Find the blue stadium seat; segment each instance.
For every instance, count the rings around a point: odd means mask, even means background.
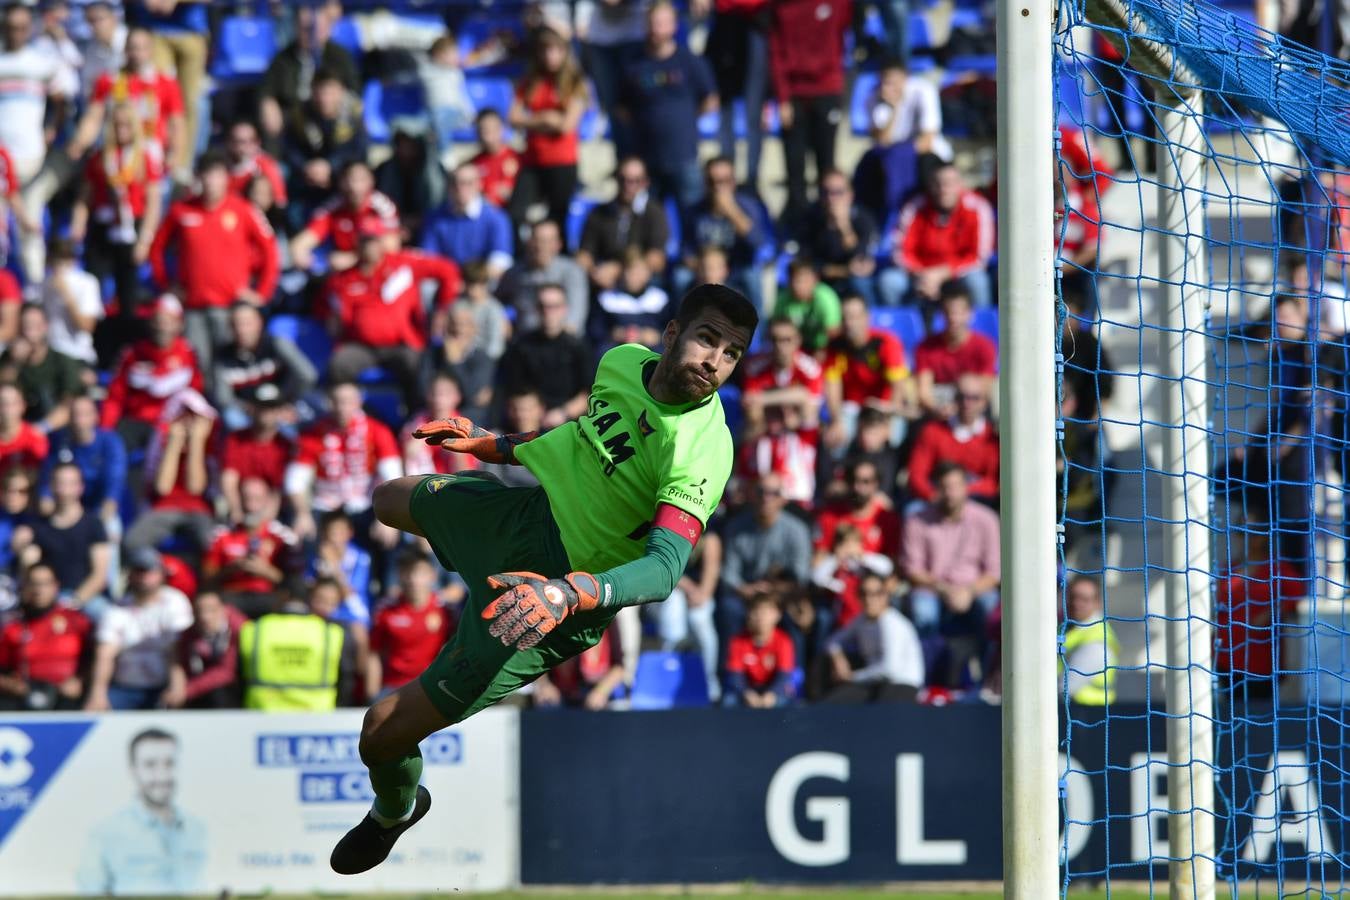
[[[951,30],[962,29],[977,32],[992,28],[993,22],[986,23],[981,8],[957,5],[952,11],[950,26]]]
[[[720,388],[718,392],[723,408],[726,424],[731,433],[737,435],[741,434],[743,421],[742,394],[741,390],[737,385],[727,384]]]
[[[870,103],[878,85],[879,75],[874,72],[859,72],[855,77],[850,100],[850,121],[853,134],[866,137],[871,131],[871,108]]]
[[[668,259],[679,259],[682,237],[682,226],[679,205],[674,197],[667,197],[664,202],[664,207],[669,228],[668,239],[665,250]]]
[[[479,76],[467,75],[466,80],[466,87],[468,94],[474,105],[479,110],[490,108],[496,109],[505,118],[508,113],[514,97],[514,89],[511,79],[500,76]]]
[[[384,84],[376,79],[366,83],[363,95],[363,119],[369,139],[377,143],[387,143],[392,136],[390,123],[397,118],[423,116],[427,113],[424,90],[420,82]]]
[[[576,194],[569,205],[564,228],[566,245],[570,252],[574,252],[579,245],[586,217],[593,208],[597,205],[597,201],[581,194]]]
[[[332,341],[322,324],[310,317],[283,314],[272,317],[268,324],[268,332],[274,337],[290,340],[315,366],[321,374],[325,372],[327,364],[332,352]]]
[[[904,347],[908,364],[913,365],[914,351],[926,335],[922,316],[918,310],[910,307],[876,307],[871,310],[871,319],[873,327],[892,333],[900,339]]]
[[[709,705],[709,698],[707,680],[700,657],[696,654],[682,654],[659,651],[648,651],[641,654],[638,661],[631,694],[631,708],[635,710],[656,710]]]
[[[976,309],[973,314],[972,331],[988,336],[997,345],[999,338],[999,311],[997,307],[991,307]]]
[[[395,387],[384,385],[363,386],[364,407],[367,412],[391,428],[397,434],[403,423],[400,391]]]
[[[948,73],[964,73],[971,72],[992,77],[996,74],[996,57],[993,53],[984,55],[953,56],[948,62],[946,68]]]
[[[257,78],[264,73],[277,51],[273,20],[269,18],[230,16],[222,20],[218,33],[211,73],[215,79],[234,80]]]

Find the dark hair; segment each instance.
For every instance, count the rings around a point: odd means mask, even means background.
[[[882,61],[879,71],[879,75],[884,75],[888,72],[893,71],[897,71],[908,74],[909,70],[908,66],[903,60],[893,57],[889,57]]]
[[[316,85],[324,81],[332,81],[342,83],[342,79],[335,69],[321,66],[314,74],[312,78],[311,84]]]
[[[809,270],[819,278],[819,273],[816,268],[814,261],[808,256],[804,254],[799,254],[791,259],[788,265],[788,273],[790,278],[799,272]]]
[[[259,125],[251,118],[246,116],[242,116],[234,119],[230,122],[226,130],[227,134],[236,128],[245,126],[253,130],[256,134],[260,133]]]
[[[314,578],[305,593],[307,599],[311,598],[322,588],[329,587],[338,592],[339,596],[343,596],[344,594],[342,583],[334,577],[325,575]]]
[[[129,745],[128,754],[129,760],[134,760],[137,747],[143,742],[152,740],[167,741],[177,745],[178,741],[177,737],[171,733],[156,727],[151,727],[138,732],[132,739]]]
[[[78,258],[77,248],[73,241],[65,237],[56,237],[48,242],[47,256],[48,260],[74,260]]]
[[[730,165],[734,168],[734,161],[729,157],[722,155],[717,155],[707,160],[704,164],[703,169],[705,174],[709,173],[714,166],[723,164]]]
[[[37,312],[48,322],[50,318],[44,306],[40,303],[31,301],[22,302],[20,309],[20,317],[31,312]]]
[[[234,300],[229,307],[229,311],[232,313],[240,309],[246,309],[256,313],[261,317],[265,316],[262,309],[258,305],[245,300]]]
[[[363,168],[370,172],[374,173],[369,164],[363,159],[357,158],[345,162],[339,169],[337,175],[337,180],[341,180],[347,176],[350,172],[357,168]]]
[[[771,331],[774,327],[783,326],[790,326],[800,336],[801,332],[801,328],[795,320],[786,315],[774,315],[768,322],[766,326],[766,331]]]
[[[849,288],[839,294],[839,301],[841,306],[846,303],[855,302],[861,302],[866,308],[867,304],[866,298],[859,292],[855,289]]]
[[[845,468],[845,480],[851,482],[856,478],[859,469],[865,466],[871,467],[876,474],[880,477],[880,471],[876,464],[870,459],[866,457],[859,457],[853,459],[846,463]]]
[[[860,411],[858,417],[857,426],[859,430],[879,425],[889,425],[889,418],[888,414],[880,410],[870,406],[864,406]]]
[[[479,111],[475,117],[475,123],[479,123],[489,118],[496,118],[501,120],[503,117],[500,111],[493,107],[485,107]]]
[[[68,460],[57,463],[48,475],[49,481],[55,476],[56,472],[66,469],[74,469],[83,478],[83,471],[81,467],[72,460]]]
[[[542,404],[543,400],[539,390],[532,387],[522,387],[514,390],[505,396],[505,403],[508,404],[517,399],[529,397],[533,397]]]
[[[774,592],[766,590],[757,592],[746,601],[745,606],[747,612],[759,606],[766,605],[770,605],[781,610],[782,601]]]
[[[963,300],[967,305],[974,306],[970,291],[963,279],[950,279],[942,284],[939,293],[939,301],[943,303],[955,299]]]
[[[545,291],[556,291],[562,293],[566,298],[567,294],[566,288],[561,283],[555,282],[545,282],[535,286],[534,291],[534,295],[536,303]]]
[[[350,527],[354,528],[351,516],[341,509],[336,509],[321,515],[318,524],[318,530],[321,532],[333,524],[339,521],[345,522]]]
[[[759,317],[754,304],[742,293],[724,285],[718,284],[703,284],[692,289],[681,300],[676,317],[681,333],[701,317],[706,310],[713,309],[725,315],[735,325],[746,329],[752,334],[758,325]]]
[[[431,564],[430,558],[424,553],[417,549],[409,548],[398,554],[396,564],[397,570],[401,573],[409,571],[419,564]]]
[[[55,568],[52,564],[44,560],[40,559],[27,567],[21,579],[20,587],[22,587],[35,570],[40,569],[45,569],[56,576]],[[74,465],[72,463],[62,465]]]
[[[357,382],[349,378],[331,380],[327,385],[326,390],[330,395],[340,388],[349,386],[360,391],[360,387]]]
[[[466,261],[461,268],[461,273],[465,284],[484,284],[491,281],[488,267],[485,261],[480,259]]]
[[[197,163],[196,171],[200,176],[215,168],[229,169],[229,163],[223,151],[213,147],[202,154]]]
[[[954,472],[960,472],[964,477],[968,477],[968,472],[961,464],[951,460],[942,460],[935,465],[932,471],[930,479],[931,483],[936,484],[941,481],[948,475]]]
[[[1080,583],[1090,584],[1094,588],[1099,602],[1102,600],[1102,591],[1100,582],[1098,578],[1087,574],[1080,573],[1075,575],[1068,580],[1065,586],[1066,593],[1076,585]]]

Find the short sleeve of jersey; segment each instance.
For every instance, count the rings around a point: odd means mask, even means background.
[[[702,429],[680,429],[673,444],[671,459],[657,497],[658,504],[666,503],[695,516],[704,527],[719,504],[734,461],[734,454],[730,434],[724,426]]]
[[[879,356],[885,375],[888,379],[905,377],[909,374],[904,354],[903,346],[898,338],[889,334],[884,334],[879,350]]]

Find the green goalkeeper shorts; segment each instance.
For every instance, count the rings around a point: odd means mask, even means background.
[[[572,571],[543,487],[508,487],[489,475],[470,473],[426,476],[413,492],[410,513],[445,568],[458,573],[469,589],[457,630],[419,680],[435,706],[454,724],[495,703],[556,665],[598,643],[615,612],[594,612],[569,618],[530,651],[514,651],[489,634],[481,612],[499,593],[487,585],[489,575],[514,571],[531,571],[552,579]]]

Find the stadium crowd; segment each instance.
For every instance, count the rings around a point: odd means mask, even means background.
[[[432,451],[410,435],[421,422],[457,414],[511,433],[556,427],[583,411],[598,356],[620,342],[656,345],[673,303],[693,284],[724,281],[748,294],[764,313],[754,348],[721,396],[739,449],[733,482],[675,594],[663,603],[626,611],[598,646],[530,686],[522,703],[598,708],[625,703],[666,665],[683,674],[673,702],[766,707],[795,702],[932,701],[998,697],[999,481],[993,184],[977,191],[955,159],[943,109],[972,115],[973,75],[939,93],[930,60],[911,53],[905,3],[822,0],[603,0],[593,3],[418,4],[415,15],[324,0],[294,5],[51,1],[4,6],[0,35],[0,189],[7,220],[0,308],[0,709],[320,708],[365,702],[416,677],[456,626],[465,589],[420,543],[373,520],[372,486],[397,475],[479,469],[512,485],[532,485],[530,472]],[[1087,471],[1100,444],[1086,423],[1110,385],[1086,317],[1068,317],[1069,517],[1089,521],[1102,499]],[[1063,135],[1083,157],[1064,180],[1074,207],[1065,230],[1066,292],[1089,317],[1095,299],[1073,277],[1096,250],[1090,199],[1107,184],[1080,134]],[[787,199],[771,214],[761,164],[766,134],[779,136]],[[581,147],[599,139],[614,143],[613,183],[580,183]],[[834,148],[856,105],[867,150],[855,167],[839,169]],[[280,649],[308,642],[315,652],[289,669]],[[701,54],[690,49],[690,29],[707,29]],[[1093,612],[1090,580],[1078,608]],[[951,40],[980,43],[979,29]]]

